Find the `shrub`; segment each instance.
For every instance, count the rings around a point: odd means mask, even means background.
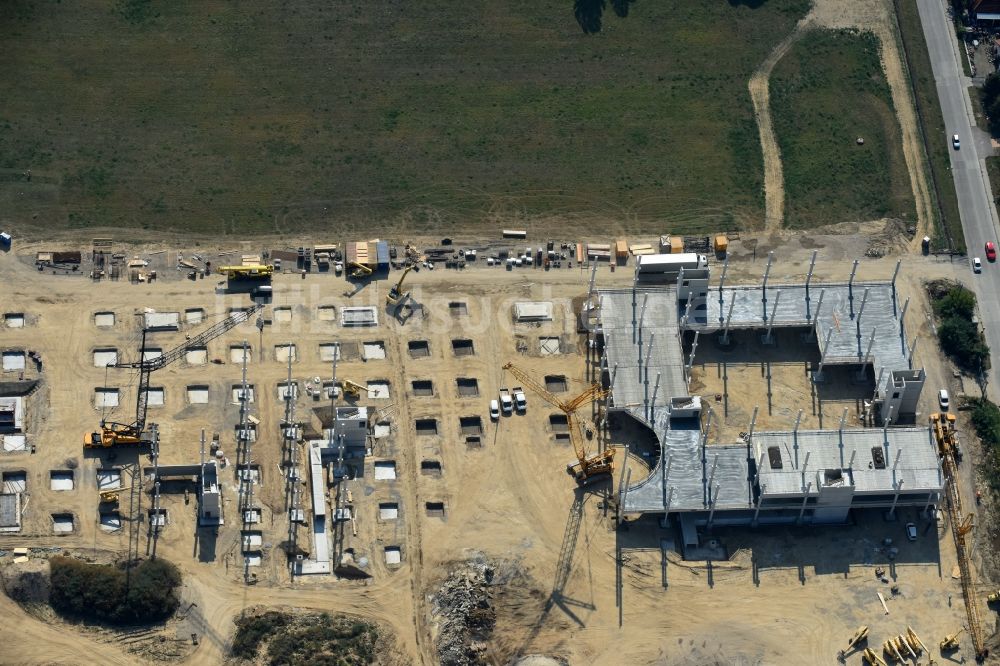
[[[50,573],[51,581],[50,604],[55,610],[65,615],[117,624],[143,624],[164,620],[176,611],[179,601],[176,591],[181,582],[181,575],[174,565],[162,559],[144,561],[137,565],[127,574],[123,566],[90,564],[73,558],[58,556],[50,559]]]
[[[976,325],[969,320],[956,317],[950,317],[943,320],[939,326],[938,333],[942,348],[959,366],[968,371],[978,372],[981,367],[988,367],[989,349],[982,339]]]

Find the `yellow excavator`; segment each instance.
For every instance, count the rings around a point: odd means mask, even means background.
[[[345,396],[354,399],[359,398],[362,392],[367,393],[368,387],[347,379],[337,380],[337,385],[343,392]]]
[[[564,401],[552,394],[530,376],[509,361],[502,369],[509,371],[524,384],[545,400],[562,411],[566,416],[570,437],[578,460],[567,465],[567,471],[574,476],[578,483],[584,483],[595,480],[605,475],[610,475],[613,471],[614,448],[608,448],[598,454],[590,455],[586,451],[585,440],[579,420],[576,414],[577,409],[589,403],[607,396],[608,392],[601,389],[599,385],[593,384],[581,394],[570,400]]]
[[[946,635],[939,643],[939,648],[943,651],[950,651],[957,650],[959,647],[958,637],[966,630],[962,626],[959,630],[952,634]]]
[[[117,504],[119,501],[119,493],[115,491],[105,491],[100,493],[100,500],[102,503]]]
[[[397,306],[404,301],[410,296],[410,292],[402,293],[402,286],[404,281],[411,270],[413,270],[413,265],[408,265],[403,272],[399,280],[390,290],[386,296],[386,303],[391,306]]]
[[[355,262],[351,262],[348,266],[351,270],[350,276],[353,278],[358,279],[370,276],[373,272],[371,268],[363,264]]]

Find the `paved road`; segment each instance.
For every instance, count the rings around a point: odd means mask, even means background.
[[[970,269],[968,282],[975,286],[980,312],[988,343],[993,351],[993,367],[990,374],[990,394],[995,401],[1000,393],[1000,288],[1000,262],[993,264],[986,263],[984,245],[989,239],[997,243],[997,214],[980,154],[985,149],[972,114],[967,89],[971,82],[964,75],[959,58],[965,56],[959,52],[951,21],[946,13],[944,0],[916,0],[928,47],[947,134],[959,134],[961,141],[961,150],[951,150],[951,166],[957,194],[961,219],[970,257],[978,256],[985,262],[982,275],[973,276]]]

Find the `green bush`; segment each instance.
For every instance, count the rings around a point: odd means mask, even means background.
[[[970,401],[972,408],[971,416],[972,422],[977,434],[983,445],[984,459],[980,467],[983,477],[994,492],[1000,492],[1000,407],[986,399],[975,399]]]
[[[972,321],[958,317],[949,317],[941,322],[938,329],[938,335],[942,349],[964,370],[972,372],[977,372],[982,368],[988,367],[989,355],[989,348],[983,341],[977,326]]]
[[[164,620],[176,611],[180,601],[176,591],[181,582],[181,575],[174,565],[162,559],[145,561],[133,567],[128,576],[123,566],[90,564],[73,558],[58,556],[50,559],[51,592],[50,605],[57,611],[65,615],[117,624],[143,624]]]
[[[975,295],[969,290],[960,286],[955,286],[947,291],[945,295],[934,302],[933,307],[935,312],[939,318],[944,319],[951,317],[962,317],[970,320],[974,314],[976,301]]]
[[[265,643],[266,663],[272,666],[361,666],[373,663],[376,658],[376,650],[380,637],[377,626],[348,616],[323,614],[298,616],[275,611],[268,611],[259,615],[243,617],[236,620],[237,630],[230,652],[232,656],[247,660],[255,660]]]

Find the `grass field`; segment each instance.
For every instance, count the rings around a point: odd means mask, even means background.
[[[862,221],[885,217],[915,220],[915,208],[902,148],[900,131],[879,59],[879,40],[870,33],[816,30],[797,42],[776,66],[771,76],[771,94],[775,128],[783,158],[786,198],[786,225],[795,229],[847,221]],[[862,146],[855,142],[859,136],[865,140]]]
[[[235,235],[255,231],[286,232],[323,228],[339,232],[471,230],[511,222],[593,230],[595,219],[618,231],[672,231],[750,227],[763,220],[762,160],[747,87],[750,73],[808,9],[808,0],[613,2],[599,16],[601,3],[574,0],[493,3],[415,2],[236,3],[213,0],[185,3],[154,0],[11,1],[0,3],[0,34],[6,59],[0,77],[0,217],[19,225],[46,228],[109,226]]]
[[[940,247],[950,245],[957,250],[964,251],[966,247],[958,207],[958,203],[950,168],[950,155],[949,134],[945,128],[934,77],[916,3],[908,0],[894,0],[898,21],[914,93],[929,163],[932,189],[936,200],[938,219],[935,231],[935,246]]]

